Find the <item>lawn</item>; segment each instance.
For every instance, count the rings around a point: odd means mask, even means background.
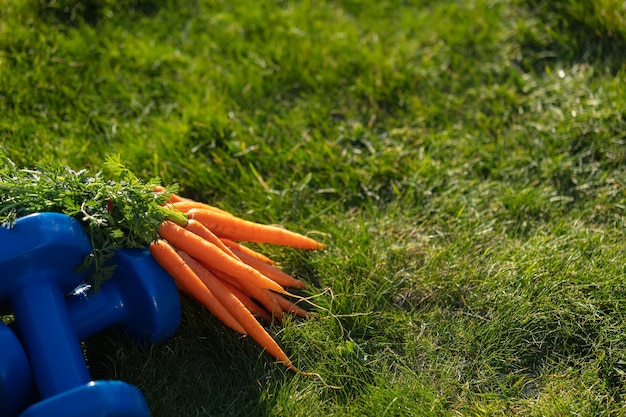
[[[319,374],[321,378],[293,374],[274,361],[251,340],[239,337],[200,307],[183,297],[183,319],[178,333],[164,344],[141,350],[117,331],[106,331],[84,342],[84,349],[94,379],[120,379],[139,386],[155,416],[511,416],[616,416],[626,414],[626,8],[619,0],[330,1],[108,0],[0,0],[0,142],[15,163],[28,167],[45,160],[62,160],[75,169],[101,170],[106,156],[116,153],[141,179],[159,176],[164,184],[179,183],[182,195],[210,203],[257,222],[281,224],[326,242],[328,249],[311,253],[265,246],[257,247],[280,262],[283,269],[310,283],[306,293],[319,306],[310,320],[289,320],[268,330],[301,369]]]

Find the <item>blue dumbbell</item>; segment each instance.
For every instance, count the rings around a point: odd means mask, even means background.
[[[0,321],[0,344],[1,348],[0,359],[0,409],[3,416],[12,417],[17,415],[35,400],[34,383],[29,362],[20,342],[11,329]]]
[[[83,291],[68,297],[70,318],[79,339],[83,340],[114,324],[125,331],[138,343],[158,343],[172,336],[178,328],[180,317],[180,304],[176,292],[176,288],[168,274],[155,262],[148,250],[123,250],[115,253],[112,263],[116,266],[114,275],[102,285],[97,293],[87,297]],[[4,356],[8,361],[5,367],[0,361],[0,410],[5,410],[5,416],[13,417],[33,401],[35,389],[28,360],[17,339],[8,327],[4,326],[5,330],[0,327],[0,346],[3,346]]]
[[[125,332],[135,341],[141,344],[152,344],[160,342],[172,336],[178,328],[181,316],[178,292],[172,279],[154,260],[148,250],[126,250],[116,251],[112,262],[115,266],[114,275],[102,285],[98,292],[89,296],[75,295],[68,298],[69,312],[73,327],[81,341],[107,328],[115,325]]]
[[[131,321],[128,314],[109,312],[115,319],[109,318],[109,313],[100,313],[100,307],[115,304],[122,310],[129,311],[128,303],[137,299],[125,297],[123,302],[106,292],[92,304],[85,301],[77,302],[68,307],[65,295],[73,290],[85,277],[74,270],[91,250],[89,240],[80,224],[70,217],[55,213],[41,213],[21,218],[9,229],[0,227],[0,246],[5,246],[0,253],[0,265],[5,273],[0,283],[0,304],[9,303],[15,318],[16,331],[29,358],[32,372],[41,401],[28,408],[20,417],[93,416],[150,416],[149,410],[141,393],[136,387],[119,381],[91,381],[80,345],[80,337],[95,333],[110,324]],[[145,272],[148,264],[139,262],[137,268],[132,260],[141,258],[141,254],[118,254],[117,259],[122,266],[119,275]],[[170,324],[156,330],[164,335],[172,329]],[[96,316],[89,324],[85,324],[79,317]],[[175,289],[169,296],[179,302]],[[146,334],[146,338],[161,337],[156,334]]]

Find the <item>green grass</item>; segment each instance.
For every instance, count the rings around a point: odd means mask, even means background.
[[[321,308],[309,321],[292,320],[270,330],[300,368],[319,373],[322,379],[289,374],[249,340],[238,338],[202,309],[183,298],[183,322],[175,338],[143,351],[112,330],[86,341],[85,349],[94,379],[118,378],[141,387],[155,415],[362,416],[446,415],[495,416],[624,415],[626,388],[626,227],[626,9],[621,1],[350,1],[309,2],[133,0],[0,0],[0,141],[18,165],[55,158],[77,168],[101,169],[106,155],[117,152],[140,177],[160,176],[165,183],[179,182],[183,195],[212,203],[256,221],[282,224],[299,231],[314,230],[330,249],[316,254],[262,247],[288,271],[312,283],[309,292]]]

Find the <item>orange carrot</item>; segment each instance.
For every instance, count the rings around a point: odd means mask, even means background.
[[[285,291],[281,286],[246,264],[228,255],[216,246],[197,235],[170,221],[163,221],[159,227],[159,233],[160,237],[166,240],[176,248],[186,252],[206,266],[219,270],[239,280],[243,284],[244,281],[248,284],[266,288],[283,294]]]
[[[272,295],[273,293],[267,289],[251,285],[249,286],[244,285],[244,289],[243,290],[249,294],[251,298],[255,299],[262,304],[265,309],[269,312],[273,319],[279,323],[283,321],[284,317],[284,313],[281,306],[274,298]]]
[[[263,318],[269,319],[266,321],[271,321],[270,315],[244,293],[241,289],[237,289],[235,285],[231,281],[232,278],[226,276],[225,274],[219,271],[210,271],[241,300],[240,294],[248,299],[244,302],[242,299],[242,303],[255,315],[260,311],[264,311]],[[189,266],[193,271],[202,281],[206,285],[205,281],[206,277],[204,269],[208,269],[184,251],[176,250],[179,255]],[[227,277],[226,279],[221,278],[223,277]],[[249,299],[250,303],[247,303]]]
[[[244,280],[239,280],[220,271],[208,269],[218,278],[223,282],[236,287],[244,294],[250,298],[257,300],[275,320],[270,319],[267,321],[275,321],[281,323],[284,317],[283,311],[279,303],[273,299],[272,294],[276,294],[268,290],[257,286]]]
[[[234,240],[275,244],[310,250],[325,248],[325,245],[310,238],[277,226],[267,225],[257,223],[245,220],[231,215],[227,215],[209,210],[194,208],[187,212],[190,218],[198,220],[215,233],[218,237]]]
[[[188,201],[193,201],[173,193],[170,193],[169,196],[168,203],[174,203]],[[160,192],[164,192],[166,189],[162,186],[155,186],[153,190],[157,193]]]
[[[300,288],[298,289],[306,288],[306,284],[302,281],[295,278],[285,272],[244,253],[235,249],[233,251],[238,258],[243,262],[252,267],[282,286],[285,287]]]
[[[215,245],[222,250],[227,254],[236,259],[239,259],[228,246],[206,227],[201,223],[193,219],[189,219],[186,224],[185,228],[190,231],[201,237],[207,241]]]
[[[272,297],[276,300],[283,310],[291,314],[293,314],[303,318],[308,318],[308,312],[302,308],[292,302],[279,294],[271,293]]]
[[[223,282],[226,283],[240,291],[244,291],[242,284],[239,280],[228,275],[221,271],[214,269],[206,268],[208,269],[218,278]]]
[[[201,274],[206,285],[239,322],[242,326],[255,341],[270,354],[285,365],[289,369],[298,373],[297,369],[281,348],[244,305],[221,281],[207,269],[187,254],[180,252],[182,258],[187,262],[194,265]]]
[[[250,248],[239,243],[226,238],[222,238],[223,243],[231,249],[235,249],[241,252],[245,253],[266,263],[272,265],[276,264],[272,259]]]
[[[220,213],[231,216],[233,216],[232,214],[226,211],[216,207],[203,203],[192,200],[186,199],[177,201],[173,201],[168,205],[174,208],[183,212],[187,212],[192,209],[205,209],[210,211],[214,211]]]
[[[176,283],[177,287],[206,308],[228,327],[242,334],[246,334],[246,331],[214,295],[203,283],[196,273],[185,262],[167,242],[161,241],[156,241],[150,244],[150,251],[155,260],[172,276]]]
[[[244,304],[253,315],[264,321],[269,323],[272,322],[272,318],[268,312],[262,307],[245,294],[239,289],[235,287],[228,281],[221,280],[222,283]]]

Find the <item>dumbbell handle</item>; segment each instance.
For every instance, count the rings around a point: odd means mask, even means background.
[[[28,358],[40,400],[21,413],[22,417],[45,417],[61,415],[84,416],[149,416],[149,409],[140,391],[135,387],[116,381],[92,381],[83,354],[78,334],[74,327],[65,295],[85,278],[85,274],[77,273],[75,269],[92,250],[89,239],[80,223],[71,217],[56,213],[38,213],[20,218],[9,228],[0,227],[0,242],[3,247],[0,253],[0,265],[3,271],[0,280],[0,304],[9,304],[13,311],[15,332]],[[8,346],[0,346],[0,352],[7,354]],[[4,416],[9,410],[3,407],[0,414]],[[13,406],[20,408],[25,404],[21,403]]]
[[[73,330],[64,295],[58,286],[44,281],[38,281],[30,285],[15,289],[11,295],[11,301],[17,328],[23,343],[28,353],[40,393],[43,398],[49,397],[87,383],[91,380],[83,355],[79,339]]]
[[[116,268],[113,276],[101,285],[99,291],[88,296],[78,295],[68,297],[68,308],[73,327],[81,341],[108,327],[118,325],[137,343],[158,343],[173,335],[177,329],[180,319],[180,303],[176,287],[170,276],[154,260],[148,250],[119,250],[115,255]]]
[[[2,351],[2,361],[0,361],[0,409],[4,417],[15,417],[29,404],[35,400],[34,382],[32,378],[32,373],[28,359],[19,340],[9,326],[0,321],[0,344]]]
[[[124,320],[127,312],[124,302],[115,285],[108,285],[105,283],[98,293],[89,297],[83,296],[73,296],[78,298],[69,303],[68,308],[70,318],[75,332],[80,340],[84,340],[94,335],[104,329],[112,326]]]

